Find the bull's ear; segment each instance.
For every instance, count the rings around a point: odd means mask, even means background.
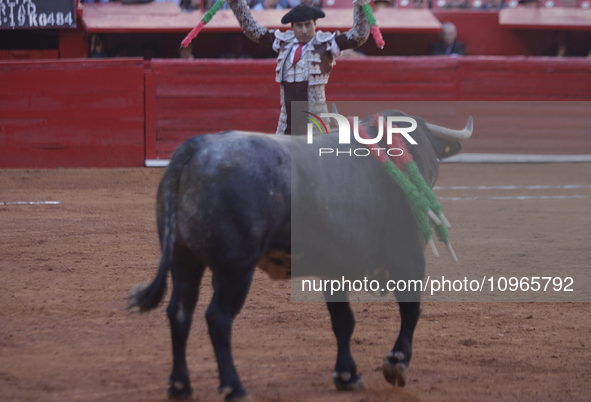
[[[439,148],[435,150],[438,158],[443,159],[450,157],[462,151],[462,145],[458,142],[447,142],[447,141],[436,148]]]

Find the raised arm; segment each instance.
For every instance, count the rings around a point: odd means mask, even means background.
[[[355,0],[353,8],[354,10],[353,27],[348,31],[335,37],[335,40],[340,50],[353,49],[362,45],[368,38],[370,31],[369,25],[366,17],[362,9],[362,5],[368,3],[368,0]]]
[[[271,47],[275,39],[274,34],[266,28],[256,22],[252,15],[248,6],[244,0],[229,0],[228,2],[241,27],[241,28],[246,36],[253,41],[261,45]]]

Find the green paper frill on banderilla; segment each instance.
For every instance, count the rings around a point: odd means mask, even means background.
[[[422,176],[417,165],[414,161],[401,136],[392,136],[392,142],[389,148],[402,150],[402,155],[388,157],[372,151],[371,142],[365,143],[374,157],[384,168],[390,177],[396,182],[403,192],[408,202],[419,231],[420,236],[425,239],[436,257],[440,256],[431,237],[434,230],[439,241],[445,244],[454,262],[457,262],[457,258],[449,240],[449,233],[447,229],[451,226],[442,212],[442,207],[433,191]],[[368,135],[365,126],[358,126],[358,135],[365,140],[372,138]],[[380,123],[379,115],[373,115],[373,126]],[[349,122],[353,122],[353,118],[349,118]]]
[[[420,173],[415,162],[411,161],[404,164],[405,171],[404,172],[396,166],[392,160],[388,159],[385,163],[382,164],[388,174],[399,186],[407,198],[421,237],[427,241],[435,256],[439,258],[439,254],[432,239],[432,234],[434,230],[439,241],[443,242],[446,246],[454,262],[458,261],[454,251],[449,240],[449,233],[446,226],[449,224],[443,215],[441,206],[431,188],[429,187]],[[434,213],[438,214],[441,220]]]
[[[389,159],[382,165],[391,178],[397,183],[404,193],[408,201],[419,230],[421,237],[428,240],[433,232],[429,223],[429,219],[425,214],[425,212],[429,207],[428,201],[406,175]]]
[[[224,0],[218,0],[212,7],[204,16],[197,26],[191,30],[189,34],[185,37],[181,44],[182,47],[185,48],[190,44],[192,40],[196,37],[206,24],[210,22],[213,17],[221,8],[223,6]]]
[[[377,22],[371,8],[370,4],[365,4],[362,6],[362,10],[365,15],[369,25],[370,25],[370,30],[373,37],[378,47],[382,49],[384,48],[385,44],[382,34],[378,27]]]

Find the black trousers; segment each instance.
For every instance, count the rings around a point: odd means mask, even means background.
[[[303,111],[308,111],[307,100],[308,102],[308,81],[291,83],[285,82],[282,83],[284,91],[284,100],[287,116],[286,135],[306,135],[306,128],[309,121],[305,116],[309,116]],[[292,113],[292,102],[307,102],[294,105],[293,116]]]

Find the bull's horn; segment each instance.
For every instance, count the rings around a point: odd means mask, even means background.
[[[463,130],[454,130],[426,122],[427,126],[433,135],[438,138],[450,141],[456,142],[468,139],[472,135],[473,127],[473,120],[471,115],[466,126]]]

